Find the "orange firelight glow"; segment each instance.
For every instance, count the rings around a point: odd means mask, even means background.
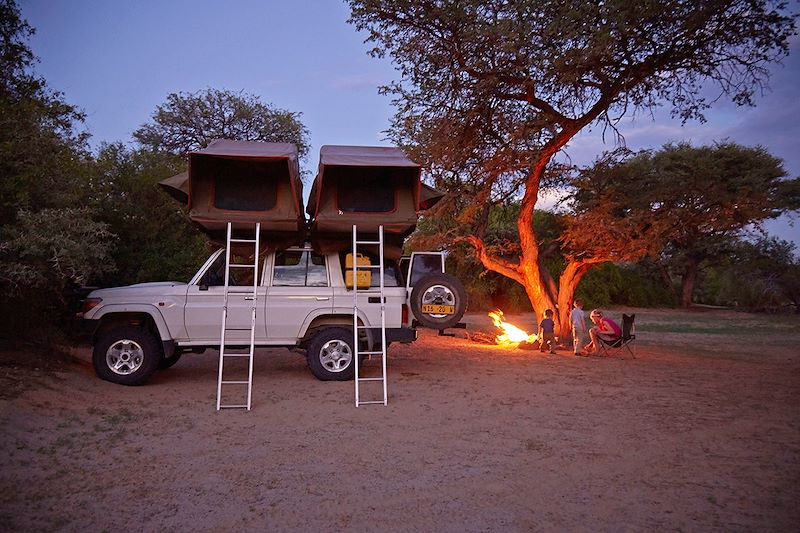
[[[529,335],[523,330],[505,321],[503,312],[499,309],[487,314],[492,319],[495,326],[499,328],[503,332],[496,336],[495,341],[498,345],[517,345],[523,342],[533,343],[537,341],[538,335],[534,333]]]

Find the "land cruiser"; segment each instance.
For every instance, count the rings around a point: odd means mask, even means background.
[[[189,156],[188,171],[160,182],[171,195],[187,204],[188,217],[215,242],[225,242],[225,247],[214,252],[188,283],[156,282],[94,291],[86,298],[83,317],[93,329],[95,370],[102,379],[131,386],[145,382],[157,368],[172,367],[185,352],[221,346],[223,316],[225,312],[226,345],[240,341],[249,347],[251,332],[255,346],[282,346],[305,349],[311,371],[320,380],[346,380],[354,377],[354,346],[371,352],[381,340],[381,304],[385,310],[386,343],[414,341],[418,325],[442,330],[457,325],[465,310],[466,300],[462,283],[445,273],[442,252],[417,253],[402,259],[403,240],[414,231],[420,213],[435,203],[442,195],[420,182],[421,168],[396,147],[322,146],[319,166],[304,214],[301,182],[295,145],[219,139]],[[366,274],[366,287],[384,285],[384,301],[371,290],[359,295],[355,306],[352,286],[361,287],[360,274]],[[261,244],[249,251],[231,243],[256,228]],[[349,262],[377,264],[381,253],[384,258],[384,271],[353,272],[346,267]],[[259,264],[255,281],[253,271],[225,268],[228,244],[233,264]],[[353,226],[370,243],[362,253],[353,250]],[[358,314],[358,339],[354,335],[354,308]],[[380,235],[380,246],[375,247],[375,236]],[[255,326],[251,327],[255,300]],[[227,312],[223,299],[228,292]]]
[[[143,384],[157,369],[173,366],[185,352],[202,353],[206,348],[219,348],[225,260],[224,248],[213,253],[188,283],[160,282],[97,290],[89,294],[85,301],[83,318],[91,324],[93,331],[93,365],[98,376],[112,382],[129,385]],[[309,369],[319,380],[348,380],[353,378],[353,289],[346,286],[345,253],[319,254],[307,246],[264,254],[257,284],[255,346],[304,348]],[[440,329],[456,326],[463,314],[465,306],[464,289],[458,279],[443,273],[443,256],[439,253],[420,253],[399,262],[389,260],[383,272],[387,342],[413,342],[416,338],[416,327],[420,325]],[[249,345],[253,280],[234,271],[229,282],[228,318],[228,342]],[[380,342],[380,297],[359,294],[359,324],[377,329],[365,329],[360,340],[365,350],[373,350]],[[374,274],[369,283],[374,289],[380,282]]]

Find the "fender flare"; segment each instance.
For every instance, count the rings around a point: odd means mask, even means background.
[[[300,333],[300,337],[305,337],[313,321],[321,317],[334,317],[338,319],[345,319],[340,322],[336,321],[338,325],[352,329],[353,323],[353,312],[352,308],[334,308],[332,309],[320,309],[308,315],[301,327]],[[376,342],[371,328],[363,330],[367,337],[367,342],[370,350],[374,348]],[[359,311],[358,318],[362,324],[367,324],[366,316],[363,311]],[[375,327],[379,329],[380,325]]]
[[[159,336],[162,341],[171,341],[173,338],[162,314],[155,306],[147,304],[109,304],[101,308],[92,318],[100,320],[109,315],[117,314],[140,313],[150,316],[156,326]]]

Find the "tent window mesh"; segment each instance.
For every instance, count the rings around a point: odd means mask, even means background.
[[[343,212],[356,212],[373,213],[390,212],[395,209],[395,191],[393,186],[388,186],[385,178],[378,176],[371,176],[367,175],[349,179],[346,183],[340,181],[337,188],[337,201],[338,209]]]
[[[215,176],[215,187],[214,206],[218,209],[238,211],[267,211],[273,209],[277,202],[277,187],[274,179],[269,179],[267,169],[262,165],[256,165],[242,161],[221,161],[217,168]]]

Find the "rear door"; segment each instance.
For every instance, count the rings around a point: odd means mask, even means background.
[[[410,292],[419,280],[430,274],[437,274],[445,272],[444,254],[440,252],[413,252],[411,256],[408,260],[409,262],[407,266],[403,265],[407,287]]]
[[[271,341],[280,341],[289,344],[296,344],[303,324],[308,316],[312,314],[329,313],[333,307],[333,293],[325,257],[308,249],[291,249],[275,253],[271,266],[271,279],[267,291],[266,326],[268,335]]]

